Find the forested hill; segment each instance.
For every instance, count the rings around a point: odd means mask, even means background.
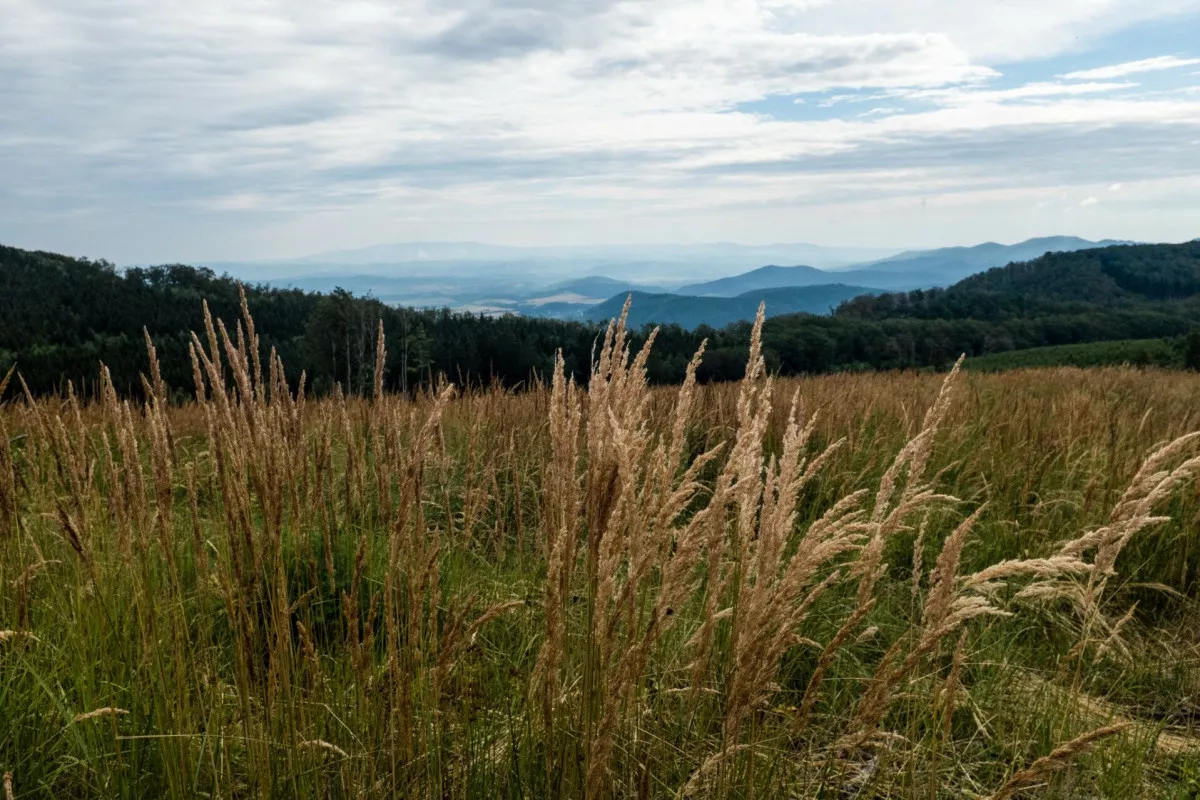
[[[839,315],[876,319],[901,317],[1000,320],[1093,309],[1119,309],[1190,300],[1200,294],[1200,240],[1174,245],[1118,245],[1081,251],[1049,253],[1031,261],[995,268],[969,277],[948,288],[856,298],[840,306]]]
[[[768,319],[763,334],[769,366],[785,374],[849,369],[945,366],[961,353],[977,356],[1041,347],[1121,340],[1164,338],[1181,351],[1183,336],[1200,323],[1200,241],[1177,245],[1129,245],[1046,255],[1033,261],[990,270],[945,289],[856,298],[842,305],[832,317],[795,314]],[[119,389],[137,393],[146,363],[143,326],[150,332],[161,357],[166,382],[183,397],[191,390],[190,331],[203,331],[202,298],[230,327],[240,316],[237,282],[213,272],[179,265],[119,271],[107,263],[0,246],[0,375],[15,362],[34,392],[60,392],[68,379],[86,390],[96,380],[100,360],[109,366]],[[511,316],[493,317],[434,310],[400,309],[344,292],[324,294],[248,286],[247,301],[264,347],[276,347],[294,384],[304,369],[312,392],[329,391],[336,382],[351,391],[368,391],[372,385],[376,324],[382,318],[389,341],[385,383],[390,389],[413,388],[442,372],[457,383],[497,380],[511,386],[550,372],[555,350],[561,347],[569,369],[583,379],[599,328],[587,324]],[[678,381],[703,337],[710,341],[699,375],[702,380],[737,379],[744,368],[750,324],[740,323],[721,329],[663,326],[648,367],[652,382]]]
[[[690,330],[701,326],[722,327],[755,317],[760,303],[765,300],[767,318],[799,313],[812,314],[827,314],[847,299],[878,292],[870,288],[833,284],[812,286],[775,288],[765,291],[752,291],[733,297],[695,296],[673,293],[628,292],[616,295],[585,313],[585,319],[600,323],[619,315],[627,298],[632,300],[627,319],[632,328],[668,320]]]
[[[168,385],[178,392],[190,392],[193,385],[188,347],[191,332],[204,333],[202,298],[231,331],[241,316],[238,282],[207,270],[178,265],[118,270],[110,263],[0,246],[0,378],[15,361],[33,392],[62,391],[68,379],[87,391],[97,378],[101,360],[109,366],[118,389],[136,394],[140,386],[139,373],[147,370],[143,325],[153,338]],[[276,348],[294,385],[305,370],[310,391],[328,391],[336,380],[351,391],[371,390],[378,320],[384,321],[388,345],[385,381],[391,389],[412,388],[442,372],[455,381],[488,382],[495,376],[511,384],[551,370],[555,348],[563,347],[570,366],[583,376],[595,334],[589,327],[550,320],[511,317],[493,318],[447,312],[397,309],[370,298],[358,298],[344,292],[322,293],[246,286],[247,301],[264,349]]]
[[[976,356],[1040,347],[1135,339],[1180,338],[1200,322],[1200,240],[1176,245],[1121,245],[1073,252],[1048,254],[1029,262],[1012,264],[972,276],[948,288],[856,298],[843,304],[829,320],[781,317],[763,334],[781,369],[816,371],[859,367],[892,368],[945,365],[961,353]]]

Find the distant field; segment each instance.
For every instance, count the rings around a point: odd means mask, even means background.
[[[0,405],[0,772],[11,772],[15,797],[819,798],[1192,797],[1200,775],[1200,607],[1199,376],[1183,371],[1063,368],[996,374],[860,373],[768,381],[755,358],[743,383],[648,390],[619,333],[602,350],[588,389],[558,381],[536,391],[305,399],[281,383],[246,319],[244,346],[205,334],[195,373],[202,400],[174,406],[147,365],[148,406],[130,405],[110,391],[97,404],[22,399],[14,377]]]
[[[1183,352],[1179,343],[1174,339],[1155,338],[1149,339],[1125,340],[1032,348],[971,358],[966,361],[968,369],[980,371],[995,371],[1021,368],[1070,366],[1083,367],[1125,365],[1179,368],[1183,367]]]

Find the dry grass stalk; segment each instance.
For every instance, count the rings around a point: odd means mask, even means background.
[[[1079,755],[1088,751],[1098,742],[1121,733],[1129,728],[1131,723],[1127,722],[1118,722],[1088,732],[1058,747],[1048,755],[1038,759],[1026,769],[1016,773],[996,792],[989,796],[987,800],[1004,800],[1022,789],[1037,785],[1043,782],[1054,773],[1072,761]]]
[[[197,586],[207,585],[209,574],[209,559],[200,520],[197,478],[194,464],[188,464],[185,469],[185,483],[187,494],[189,516],[192,532],[193,562],[194,568],[197,572]]]
[[[738,744],[720,750],[707,758],[692,774],[682,790],[681,796],[686,798],[698,795],[714,777],[714,775],[726,760],[743,751],[750,749],[751,745],[743,744]]]
[[[923,562],[924,548],[930,515],[926,513],[922,517],[916,537],[913,543],[913,564],[911,572],[911,593],[914,600],[919,595],[921,578],[924,573],[924,566]]]
[[[954,650],[950,669],[940,694],[941,708],[943,724],[943,739],[948,742],[951,738],[953,715],[956,708],[962,681],[962,670],[965,659],[965,648],[967,637],[967,630],[962,630],[960,634]]]
[[[1132,732],[1139,737],[1153,738],[1155,749],[1167,756],[1185,755],[1192,756],[1200,754],[1200,738],[1180,728],[1165,728],[1157,721],[1141,721],[1130,719],[1129,714],[1114,703],[1079,691],[1073,691],[1029,673],[1024,673],[1008,685],[1016,696],[1028,701],[1030,707],[1049,704],[1069,707],[1072,715],[1084,724],[1098,726],[1115,722],[1128,723],[1133,726]]]
[[[822,418],[774,404],[784,384],[765,375],[761,318],[754,328],[745,378],[739,386],[697,386],[698,351],[678,392],[653,389],[646,382],[649,344],[637,353],[623,317],[606,330],[587,390],[574,386],[559,355],[550,386],[517,396],[492,387],[449,402],[449,389],[402,400],[384,395],[385,339],[377,330],[373,398],[343,394],[305,406],[303,378],[293,393],[275,351],[261,365],[257,332],[243,296],[242,321],[230,328],[205,313],[205,329],[189,343],[197,404],[171,408],[152,341],[144,406],[122,401],[103,369],[96,409],[73,397],[5,406],[0,423],[0,517],[7,505],[17,533],[30,521],[33,563],[23,538],[4,539],[6,563],[14,563],[12,615],[0,643],[27,639],[31,579],[48,564],[35,540],[91,560],[100,578],[80,589],[121,610],[126,566],[139,625],[115,638],[133,643],[133,659],[160,671],[153,689],[170,710],[153,723],[186,731],[187,716],[213,697],[209,650],[174,632],[214,626],[184,614],[213,614],[228,631],[236,706],[221,724],[246,726],[247,765],[268,764],[267,731],[322,731],[343,719],[363,747],[338,777],[372,795],[419,785],[433,794],[456,795],[479,775],[493,781],[510,756],[527,776],[526,754],[545,751],[545,795],[653,793],[666,767],[678,776],[696,763],[683,794],[701,793],[745,751],[754,752],[745,776],[756,792],[777,778],[756,774],[766,735],[779,742],[776,716],[764,714],[788,648],[812,644],[809,614],[827,616],[834,635],[820,652],[797,718],[798,748],[772,757],[804,764],[804,746],[887,736],[885,720],[895,702],[928,685],[931,703],[918,709],[951,746],[951,716],[963,695],[968,621],[1005,612],[1000,600],[1029,580],[1020,597],[1069,597],[1079,610],[1100,607],[1119,554],[1136,530],[1157,520],[1154,508],[1194,472],[1187,436],[1156,452],[1143,466],[1106,525],[1043,557],[1001,562],[969,574],[962,552],[979,510],[949,536],[927,580],[919,554],[949,496],[935,492],[934,443],[946,422],[956,371],[944,383],[918,431],[869,491],[859,478],[877,467],[855,394],[881,377],[841,376],[811,383]],[[927,593],[909,632],[890,644],[852,719],[806,728],[823,693],[858,691],[837,657],[908,607],[906,586],[884,574],[884,550],[916,526],[912,595]],[[493,595],[512,570],[521,570],[519,597],[544,573],[545,630],[532,676],[492,660],[517,637],[497,637],[492,648],[468,651],[481,628],[527,601],[502,601],[478,613],[474,598]],[[527,730],[495,734],[493,676],[501,665],[530,686]],[[1138,654],[1133,611],[1098,628],[1096,660],[1110,652]],[[485,589],[460,567],[489,534],[496,570]],[[944,681],[926,680],[925,668],[953,635],[958,640]],[[923,377],[888,377],[912,394],[869,402],[906,403],[929,389]],[[691,634],[684,671],[666,636],[682,624]],[[843,610],[822,593],[843,583],[855,596]],[[306,738],[298,746],[350,758],[331,742]],[[536,645],[525,615],[513,615],[511,632]],[[686,714],[660,721],[653,718],[687,696]],[[58,585],[37,584],[34,596],[58,603]],[[30,437],[9,453],[6,425]],[[542,533],[536,555],[521,545],[530,529]],[[125,713],[111,707],[79,715],[76,721]],[[1185,738],[1171,733],[1157,738],[1163,753]],[[19,459],[7,496],[3,466]],[[446,766],[465,751],[480,760]],[[55,571],[68,581],[83,570]]]
[[[386,345],[383,322],[381,318],[378,323],[376,342],[376,356],[374,372],[374,387],[373,397],[377,403],[383,399],[383,391],[384,369],[386,358]]]
[[[544,593],[545,635],[534,670],[532,683],[540,699],[543,731],[547,741],[553,741],[561,670],[566,654],[566,602],[570,594],[575,565],[579,522],[584,500],[581,489],[579,466],[579,442],[582,419],[582,407],[574,381],[567,381],[561,350],[556,357],[549,403],[551,458],[543,484],[543,548],[547,562],[547,574]],[[547,792],[554,768],[553,754],[548,747],[546,758]]]
[[[883,556],[888,541],[892,535],[904,529],[906,519],[914,513],[922,512],[921,527],[914,543],[913,592],[918,591],[921,562],[919,554],[924,547],[924,533],[932,506],[957,502],[956,498],[936,493],[924,482],[926,467],[933,451],[936,436],[950,407],[953,391],[964,360],[961,356],[941,385],[937,396],[925,414],[921,430],[897,454],[881,479],[875,495],[870,518],[871,535],[851,569],[851,575],[859,580],[854,611],[823,651],[807,688],[799,719],[806,722],[815,702],[820,686],[837,653],[874,607],[876,586],[884,571]],[[868,691],[868,698],[876,707],[860,706],[860,722],[865,723],[862,732],[874,728],[886,708],[890,687],[877,696]],[[881,671],[891,667],[890,659],[898,657],[897,644],[885,658]],[[880,690],[880,673],[873,684],[873,690]],[[898,681],[901,675],[894,675],[883,682]],[[947,556],[957,557],[956,553],[948,552]],[[875,724],[868,721],[877,718]]]
[[[682,523],[680,517],[702,490],[698,477],[718,452],[714,447],[684,466],[684,442],[695,390],[695,372],[703,351],[693,357],[676,399],[672,425],[663,438],[652,437],[647,414],[651,395],[646,384],[645,366],[655,334],[632,359],[625,327],[628,300],[621,317],[609,326],[589,384],[587,437],[588,459],[586,502],[588,525],[588,571],[591,621],[584,689],[588,747],[585,796],[597,797],[608,789],[608,767],[620,719],[641,679],[655,643],[676,624],[676,611],[698,583],[696,572],[706,537],[709,512],[701,511]],[[714,496],[706,509],[723,509],[724,499]],[[648,610],[638,614],[639,597],[648,598]],[[656,573],[659,585],[652,587]]]
[[[853,724],[855,732],[839,741],[842,747],[852,749],[871,739],[891,704],[896,688],[945,637],[955,632],[972,619],[983,616],[1006,616],[1010,614],[991,604],[987,598],[997,591],[1002,581],[1030,575],[1059,577],[1078,572],[1084,568],[1076,558],[1061,558],[1003,562],[960,579],[958,573],[966,538],[983,511],[982,505],[948,537],[930,577],[931,587],[927,597],[915,643],[901,661],[904,640],[898,640],[886,654],[870,686],[859,703]]]
[[[512,610],[526,606],[524,600],[512,600],[498,603],[488,608],[468,626],[465,627],[463,618],[470,606],[469,602],[458,614],[450,613],[451,621],[443,630],[436,667],[440,676],[454,669],[456,659],[468,648],[474,644],[481,629],[490,622]]]
[[[32,632],[25,630],[0,630],[0,645],[12,641],[26,640],[33,641],[41,641]]]
[[[4,393],[7,388],[16,369],[16,364],[13,364],[6,373],[2,379],[0,379],[0,400],[2,400]]]
[[[1018,593],[1018,597],[1031,600],[1069,600],[1082,624],[1080,638],[1074,653],[1081,659],[1087,647],[1094,643],[1099,644],[1093,661],[1097,661],[1112,649],[1124,650],[1120,634],[1132,615],[1131,609],[1114,623],[1110,621],[1103,608],[1104,594],[1109,582],[1116,574],[1115,566],[1118,558],[1133,537],[1143,530],[1170,519],[1153,513],[1179,486],[1200,474],[1200,455],[1185,455],[1200,442],[1200,432],[1181,436],[1157,448],[1147,457],[1110,513],[1107,524],[1088,531],[1062,545],[1056,556],[1041,561],[1046,564],[1070,564],[1069,568],[1050,571]],[[1082,573],[1083,582],[1074,579]]]
[[[725,467],[717,479],[710,508],[718,509],[717,503],[735,503],[739,513],[734,523],[738,541],[748,543],[753,525],[754,508],[761,489],[761,464],[762,442],[770,412],[771,380],[759,381],[765,371],[761,335],[765,308],[761,303],[752,333],[746,370],[738,390],[736,406],[736,434]],[[732,614],[732,609],[719,609],[734,573],[723,567],[729,545],[728,522],[718,510],[711,513],[704,547],[706,551],[704,611],[700,628],[689,642],[694,654],[691,676],[693,707],[703,686],[718,621]]]
[[[732,671],[723,736],[728,744],[736,742],[742,723],[750,712],[764,701],[768,685],[772,682],[784,651],[794,643],[812,602],[839,576],[836,572],[813,584],[821,568],[855,546],[866,529],[860,504],[865,493],[854,493],[840,500],[804,532],[790,560],[783,558],[795,524],[795,506],[801,491],[841,442],[836,442],[809,463],[804,453],[816,421],[812,419],[802,428],[797,420],[796,403],[794,399],[779,461],[769,466],[760,501],[752,498],[752,512],[757,505],[758,530],[747,536],[742,546],[741,572],[733,620],[731,649]]]
[[[1129,609],[1124,616],[1119,619],[1111,627],[1108,636],[1097,649],[1092,664],[1096,665],[1100,663],[1110,651],[1117,650],[1127,660],[1131,658],[1130,650],[1121,638],[1122,631],[1133,618],[1139,604],[1135,602]]]
[[[6,771],[3,776],[3,781],[5,797],[5,800],[15,800],[13,776],[12,772]]]
[[[966,622],[978,616],[1003,613],[979,597],[961,593],[959,589],[958,570],[966,538],[983,510],[982,506],[960,524],[946,540],[931,575],[931,586],[922,612],[921,626],[916,632],[916,641],[904,657],[904,639],[899,640],[887,651],[868,688],[859,702],[852,724],[852,732],[839,743],[843,749],[853,749],[870,740],[892,703],[894,692],[899,683],[915,669],[923,657],[948,635],[956,631]]]
[[[348,753],[344,750],[336,745],[324,740],[318,739],[300,741],[296,746],[307,749],[319,749],[342,758],[349,758]]]
[[[72,720],[72,724],[102,717],[116,717],[128,715],[129,711],[115,707],[102,707],[89,712],[77,714]]]
[[[301,648],[302,657],[312,670],[314,683],[320,684],[322,679],[320,660],[312,637],[304,623],[297,619],[296,626]]]
[[[0,538],[17,535],[17,525],[18,503],[16,477],[11,449],[9,432],[2,418],[0,418]]]

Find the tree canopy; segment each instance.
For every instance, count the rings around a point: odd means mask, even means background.
[[[1168,338],[1179,348],[1181,364],[1186,334],[1200,322],[1200,241],[1177,245],[1125,245],[1048,255],[975,275],[945,289],[859,297],[842,304],[833,315],[794,314],[770,318],[764,326],[764,347],[770,368],[787,375],[841,370],[943,367],[962,354],[981,356],[1031,348],[1118,340]],[[109,367],[118,389],[136,394],[147,362],[142,328],[154,339],[168,386],[185,394],[191,391],[190,334],[204,330],[202,301],[231,327],[241,317],[238,281],[207,269],[176,265],[119,270],[109,263],[0,246],[0,373],[16,362],[33,392],[62,392],[68,379],[86,393],[96,380],[101,360]],[[373,384],[377,322],[383,322],[389,348],[383,383],[391,390],[414,390],[443,374],[455,383],[499,383],[512,387],[550,373],[556,351],[562,350],[568,370],[583,381],[601,327],[590,324],[509,315],[496,317],[434,309],[397,308],[341,290],[326,294],[258,285],[244,288],[263,347],[277,350],[294,385],[304,370],[311,392],[327,392],[337,383],[350,392],[369,392]],[[721,329],[662,326],[647,368],[652,383],[677,382],[703,339],[709,342],[698,376],[703,381],[739,379],[744,369],[751,323],[739,322]]]

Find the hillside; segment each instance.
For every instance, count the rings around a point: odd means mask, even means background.
[[[993,267],[1015,262],[1032,260],[1050,252],[1068,252],[1130,243],[1111,240],[1093,241],[1071,236],[1052,236],[1035,238],[1011,245],[987,242],[972,246],[940,248],[922,251],[907,251],[864,265],[885,270],[915,272],[929,272],[951,276],[956,280]]]
[[[564,293],[576,294],[591,297],[608,297],[620,292],[638,291],[648,293],[659,293],[663,291],[660,287],[613,279],[605,276],[593,275],[561,282],[545,287],[539,293],[544,295]]]
[[[967,370],[974,372],[997,372],[1015,369],[1074,367],[1094,367],[1116,365],[1151,366],[1170,369],[1179,369],[1185,365],[1186,343],[1177,338],[1165,338],[1115,341],[1041,347],[991,354],[967,359],[964,365]]]
[[[619,294],[589,310],[584,318],[597,322],[605,322],[619,315],[628,295],[633,295],[627,324],[635,328],[654,323],[678,325],[688,331],[703,326],[718,328],[755,318],[760,303],[765,301],[768,318],[789,314],[828,314],[846,300],[877,291],[869,288],[834,284],[828,285],[752,290],[732,298],[687,296],[678,294],[636,292]]]
[[[836,282],[893,291],[930,288],[949,285],[970,275],[995,267],[1036,258],[1048,252],[1068,252],[1109,245],[1115,242],[1097,243],[1074,237],[1044,237],[1010,245],[986,243],[971,247],[954,247],[925,251],[909,251],[885,259],[836,270],[822,270],[807,266],[784,267],[769,266],[731,277],[680,287],[679,294],[731,297],[746,291],[787,286],[808,286]]]
[[[234,337],[241,314],[238,282],[207,269],[178,265],[118,270],[110,263],[0,246],[0,378],[15,362],[33,392],[63,391],[67,380],[86,390],[95,384],[101,359],[109,368],[120,391],[139,391],[139,374],[147,369],[143,326],[152,337],[164,366],[166,383],[177,391],[189,393],[193,383],[188,350],[192,331],[204,334],[203,300]],[[390,349],[385,382],[389,388],[413,388],[442,373],[462,382],[486,383],[494,378],[511,386],[552,369],[555,350],[562,347],[569,368],[583,375],[596,331],[585,325],[507,315],[495,317],[438,310],[403,309],[341,291],[326,294],[261,286],[245,286],[247,303],[265,351],[275,349],[287,366],[293,386],[305,372],[310,392],[328,392],[336,381],[349,391],[367,391],[373,384],[376,324],[383,320]]]
[[[946,289],[864,296],[846,302],[831,318],[778,318],[770,321],[764,335],[781,371],[792,372],[853,368],[899,368],[946,365],[959,355],[977,356],[1049,346],[1181,336],[1200,323],[1200,241],[1171,245],[1120,245],[1068,253],[1051,253],[1027,263],[1016,263],[968,278]]]
[[[768,292],[764,349],[770,368],[783,374],[946,366],[962,353],[974,357],[1038,348],[1121,340],[1178,339],[1200,324],[1200,241],[1177,245],[1126,245],[1052,255],[991,270],[944,289],[853,297],[830,315],[818,315],[840,300],[870,290],[842,285]],[[104,360],[120,390],[137,392],[146,363],[143,324],[153,337],[171,389],[185,397],[193,386],[188,353],[191,331],[204,332],[202,298],[235,338],[240,309],[237,281],[184,265],[118,270],[110,264],[0,246],[0,374],[16,363],[34,393],[62,391],[67,380],[90,390]],[[499,382],[512,387],[548,373],[560,348],[570,373],[585,380],[599,328],[593,324],[517,316],[400,308],[338,290],[329,294],[253,286],[245,291],[264,348],[278,350],[294,386],[303,370],[311,393],[329,392],[337,382],[352,392],[369,392],[373,382],[376,325],[382,319],[389,344],[384,380],[388,388],[413,389],[445,373],[459,383]],[[697,376],[703,381],[736,380],[744,369],[749,323],[690,331],[689,326],[751,317],[763,291],[741,298],[682,298],[676,295],[638,294],[633,301],[633,325],[678,314],[662,331],[646,369],[654,383],[678,382],[702,337],[710,342]],[[622,293],[594,313],[598,319],[617,314],[626,296]],[[1043,351],[1039,364],[1063,351]]]
[[[828,271],[809,266],[786,266],[768,265],[745,273],[702,283],[684,285],[677,290],[677,294],[693,296],[734,297],[749,291],[786,287],[801,287],[819,285],[826,285],[835,280]]]
[[[876,319],[910,317],[929,319],[963,319],[996,320],[1027,318],[1102,308],[1125,309],[1162,305],[1163,310],[1179,310],[1177,304],[1200,296],[1200,240],[1176,245],[1118,245],[1067,253],[1050,253],[1032,261],[1012,264],[974,275],[946,288],[858,298],[839,310],[839,314]]]
[[[603,276],[587,276],[555,284],[527,293],[510,304],[509,310],[522,315],[567,320],[588,320],[592,309],[604,302],[600,299],[619,294],[623,296],[631,292],[643,294],[654,294],[663,292],[660,287],[617,280]]]

